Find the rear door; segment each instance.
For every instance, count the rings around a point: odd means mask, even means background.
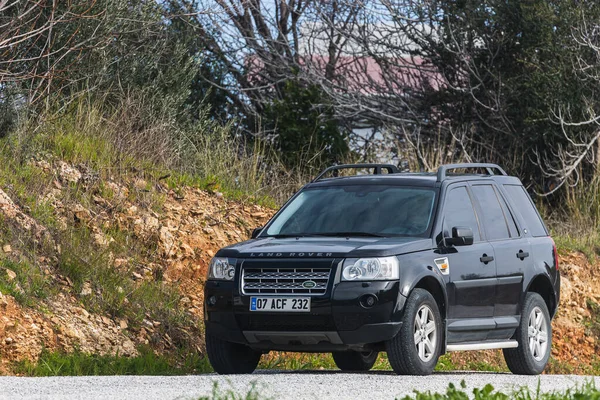
[[[520,184],[506,183],[503,187],[508,202],[515,215],[520,216],[516,218],[523,236],[525,236],[531,245],[530,267],[525,272],[524,282],[531,282],[537,274],[547,274],[554,286],[557,297],[560,287],[559,272],[555,266],[554,251],[554,244],[550,237],[547,229],[543,223],[539,214],[525,188]],[[522,293],[522,300],[526,294]],[[528,288],[524,286],[524,291]]]
[[[531,246],[528,240],[521,234],[501,192],[493,185],[488,183],[484,184],[474,183],[471,188],[479,206],[481,218],[488,240],[494,248],[494,254],[496,265],[497,284],[494,311],[497,332],[489,338],[502,339],[509,338],[514,330],[518,325],[519,302],[523,288],[523,277],[531,262]]]
[[[474,240],[473,245],[448,247],[446,256],[449,262],[449,281],[447,285],[447,290],[449,298],[448,323],[448,343],[484,340],[487,336],[488,330],[496,328],[493,319],[496,283],[496,267],[493,258],[493,248],[483,237],[468,188],[466,184],[451,185],[447,191],[443,210],[443,234],[449,238],[453,227],[468,227],[473,230]]]

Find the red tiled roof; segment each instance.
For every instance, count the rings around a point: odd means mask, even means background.
[[[355,56],[342,56],[337,58],[335,65],[333,82],[341,90],[355,91],[364,94],[399,95],[407,91],[420,89],[426,86],[436,89],[442,86],[442,76],[426,63],[423,58],[407,56],[400,58],[394,58]],[[314,74],[325,79],[327,65],[330,57],[318,55],[313,56],[302,56],[299,61],[308,74]],[[262,72],[262,61],[255,57],[247,62],[249,80],[260,81]]]

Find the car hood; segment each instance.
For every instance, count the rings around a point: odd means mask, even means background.
[[[223,257],[246,258],[320,258],[324,257],[329,258],[377,257],[403,254],[432,249],[432,240],[428,238],[403,237],[387,238],[341,238],[315,237],[281,238],[263,238],[253,239],[223,248],[215,255]]]

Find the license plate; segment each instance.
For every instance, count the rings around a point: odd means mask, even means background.
[[[250,311],[279,312],[310,312],[311,303],[309,297],[251,297],[250,302]]]

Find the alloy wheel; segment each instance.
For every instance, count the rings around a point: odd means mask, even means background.
[[[432,310],[426,305],[422,305],[416,313],[414,327],[414,342],[420,359],[425,362],[429,362],[434,355],[436,350],[437,336],[436,324]]]
[[[528,341],[531,354],[536,361],[541,361],[546,354],[548,345],[548,329],[546,320],[542,310],[538,307],[534,307],[529,315],[528,328]]]

